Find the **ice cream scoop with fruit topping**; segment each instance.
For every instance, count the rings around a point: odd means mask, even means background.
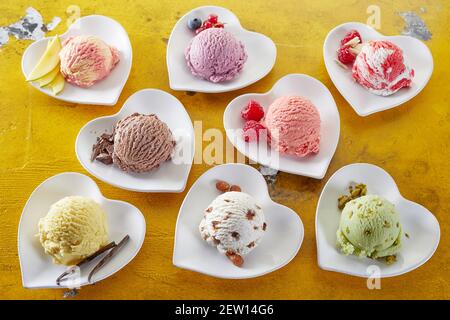
[[[222,194],[215,199],[204,211],[204,216],[199,225],[199,230],[203,239],[211,245],[216,247],[219,252],[227,256],[236,266],[241,267],[244,261],[243,257],[249,253],[258,246],[267,228],[262,208],[258,205],[253,197],[243,192],[230,191]]]
[[[382,40],[370,41],[362,45],[361,51],[357,56],[353,66],[352,72],[354,80],[374,94],[384,96],[391,95],[404,87],[410,87],[414,76],[414,70],[407,65],[402,49],[390,41]]]

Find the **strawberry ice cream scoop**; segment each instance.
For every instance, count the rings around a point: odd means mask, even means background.
[[[264,120],[265,125],[269,131],[271,137],[270,142],[273,148],[282,154],[294,155],[298,157],[304,157],[310,154],[315,154],[319,152],[320,146],[320,130],[321,122],[319,112],[311,101],[306,98],[298,96],[283,96],[274,101],[269,107]]]
[[[402,49],[391,42],[383,40],[373,41],[363,44],[361,51],[356,58],[352,71],[353,77],[356,81],[371,92],[377,95],[386,96],[390,95],[402,88],[411,86],[414,70],[409,67],[406,63]]]
[[[60,53],[61,66],[60,68],[62,74],[68,82],[81,87],[90,87],[96,82],[108,76],[112,70],[120,60],[118,50],[110,46],[100,39],[94,36],[86,35],[69,37],[63,43],[63,47]]]
[[[232,80],[238,76],[242,70],[247,59],[244,45],[230,33],[222,28],[211,28],[202,31],[192,39],[185,51],[185,56],[186,62],[190,70],[193,75],[215,83]]]

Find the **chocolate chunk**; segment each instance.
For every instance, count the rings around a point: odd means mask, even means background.
[[[255,212],[252,210],[248,210],[246,216],[247,219],[249,220],[253,220],[253,219],[255,216]]]
[[[101,162],[107,165],[109,165],[113,163],[113,159],[112,159],[111,155],[110,155],[106,153],[101,153],[94,159]]]
[[[110,134],[104,133],[99,137],[98,137],[96,142],[93,146],[92,148],[91,161],[97,160],[103,163],[108,165],[113,163],[112,159],[113,149],[114,149],[113,142],[113,134]]]

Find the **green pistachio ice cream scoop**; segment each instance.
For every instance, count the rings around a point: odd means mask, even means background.
[[[400,223],[399,216],[395,209],[394,205],[385,199],[376,195],[367,195],[355,199],[347,203],[342,211],[339,228],[337,232],[337,247],[346,255],[353,254],[362,257],[367,257],[375,259],[394,255],[400,251],[401,247],[401,239],[402,229]]]

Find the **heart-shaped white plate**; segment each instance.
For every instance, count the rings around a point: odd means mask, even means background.
[[[45,216],[53,203],[67,196],[77,195],[88,197],[99,203],[107,214],[110,240],[118,243],[127,233],[130,237],[128,243],[92,278],[93,282],[98,282],[117,272],[130,262],[138,253],[144,241],[146,230],[146,222],[140,210],[128,203],[121,201],[108,199],[103,196],[95,182],[90,178],[82,174],[69,172],[56,175],[47,179],[38,186],[30,196],[23,210],[18,229],[18,248],[23,284],[24,288],[62,288],[55,283],[56,278],[66,270],[65,266],[53,264],[50,256],[46,255],[39,241],[38,232],[38,225],[39,219]],[[87,277],[90,271],[99,259],[89,263],[89,268],[82,267],[79,286],[88,285]]]
[[[318,257],[318,264],[323,269],[363,277],[369,277],[374,270],[369,266],[377,266],[380,271],[379,277],[391,277],[400,275],[416,269],[430,259],[437,248],[440,238],[440,228],[437,220],[432,213],[422,206],[402,197],[393,178],[381,168],[370,164],[358,163],[345,166],[335,172],[326,184],[319,199],[316,214],[316,233]],[[403,231],[410,236],[402,238],[402,248],[401,253],[397,255],[397,261],[390,265],[381,261],[353,256],[346,256],[340,253],[336,247],[336,232],[339,226],[340,212],[337,206],[337,200],[339,196],[347,193],[349,185],[354,182],[367,184],[369,194],[376,194],[382,196],[395,205],[397,211],[400,215],[400,219]]]
[[[224,8],[215,6],[203,6],[195,9],[184,15],[176,24],[170,36],[168,43],[166,56],[169,76],[169,84],[171,89],[210,93],[227,92],[243,88],[258,81],[268,74],[274,66],[276,59],[276,47],[272,40],[266,36],[255,32],[248,31],[242,27],[237,17],[230,11]],[[231,33],[245,45],[248,58],[240,75],[231,81],[219,83],[215,83],[200,79],[191,74],[185,60],[184,51],[195,34],[186,26],[189,20],[196,17],[205,20],[209,14],[214,14],[218,15],[220,21],[225,23],[225,29]]]
[[[82,104],[105,105],[115,105],[128,78],[131,69],[132,61],[132,48],[127,34],[124,28],[116,21],[108,17],[99,15],[92,15],[80,18],[70,26],[66,33],[61,35],[61,40],[72,36],[83,35],[91,35],[99,37],[108,44],[114,47],[119,51],[120,57],[120,61],[112,71],[110,75],[92,86],[88,88],[83,88],[72,85],[66,82],[63,91],[59,94],[55,96],[51,95],[51,90],[39,87],[36,83],[31,83],[35,88],[44,93],[57,99],[73,103]],[[25,51],[22,57],[22,71],[25,76],[29,74],[45,50],[48,42],[51,38],[45,38],[31,44]]]
[[[408,36],[384,36],[371,27],[362,23],[351,22],[339,25],[329,32],[324,43],[323,52],[325,64],[329,75],[334,84],[340,93],[360,116],[367,116],[373,113],[389,109],[400,105],[416,96],[425,86],[429,80],[433,71],[433,59],[430,51],[426,45],[419,40]],[[411,88],[403,88],[391,95],[385,97],[376,95],[370,92],[354,81],[352,78],[351,67],[347,71],[335,62],[337,49],[339,48],[341,39],[343,39],[347,32],[354,29],[357,30],[361,35],[363,41],[376,40],[388,40],[399,46],[404,52],[408,65],[416,71]]]
[[[123,189],[142,192],[180,192],[184,190],[191,167],[194,154],[194,132],[191,120],[182,103],[169,93],[156,89],[145,89],[135,93],[127,99],[120,111],[114,115],[97,118],[87,123],[80,131],[76,140],[75,148],[78,159],[84,168],[90,173],[104,182]],[[177,143],[172,159],[164,163],[149,173],[126,173],[114,165],[106,165],[98,161],[91,161],[92,147],[98,136],[105,132],[110,132],[118,121],[136,112],[143,114],[156,114],[160,120],[166,123],[173,133]]]
[[[251,93],[242,95],[236,98],[229,103],[224,113],[223,121],[226,132],[228,138],[238,151],[254,161],[266,166],[289,173],[321,179],[325,174],[331,160],[335,152],[338,143],[340,131],[340,120],[338,111],[334,100],[330,92],[320,81],[307,75],[301,74],[291,74],[279,79],[269,92],[262,94]],[[321,133],[320,150],[318,154],[303,158],[299,158],[292,156],[280,155],[272,149],[264,142],[257,143],[253,142],[249,143],[245,142],[242,136],[242,129],[244,125],[244,121],[241,117],[240,112],[250,100],[255,100],[259,102],[266,112],[270,104],[276,99],[286,95],[297,95],[306,97],[313,102],[320,114],[321,122]]]
[[[176,225],[173,262],[175,266],[220,278],[235,279],[240,279],[258,277],[276,270],[286,265],[295,257],[303,241],[304,231],[301,219],[293,210],[272,201],[269,195],[266,182],[261,174],[255,168],[241,164],[224,164],[212,168],[203,174],[193,185],[186,196],[180,209]],[[215,187],[216,180],[223,180],[241,187],[242,191],[252,195],[263,209],[268,228],[259,246],[245,257],[245,262],[242,268],[236,267],[223,255],[218,252],[216,248],[209,245],[201,238],[198,227],[203,215],[204,210],[220,193]]]

